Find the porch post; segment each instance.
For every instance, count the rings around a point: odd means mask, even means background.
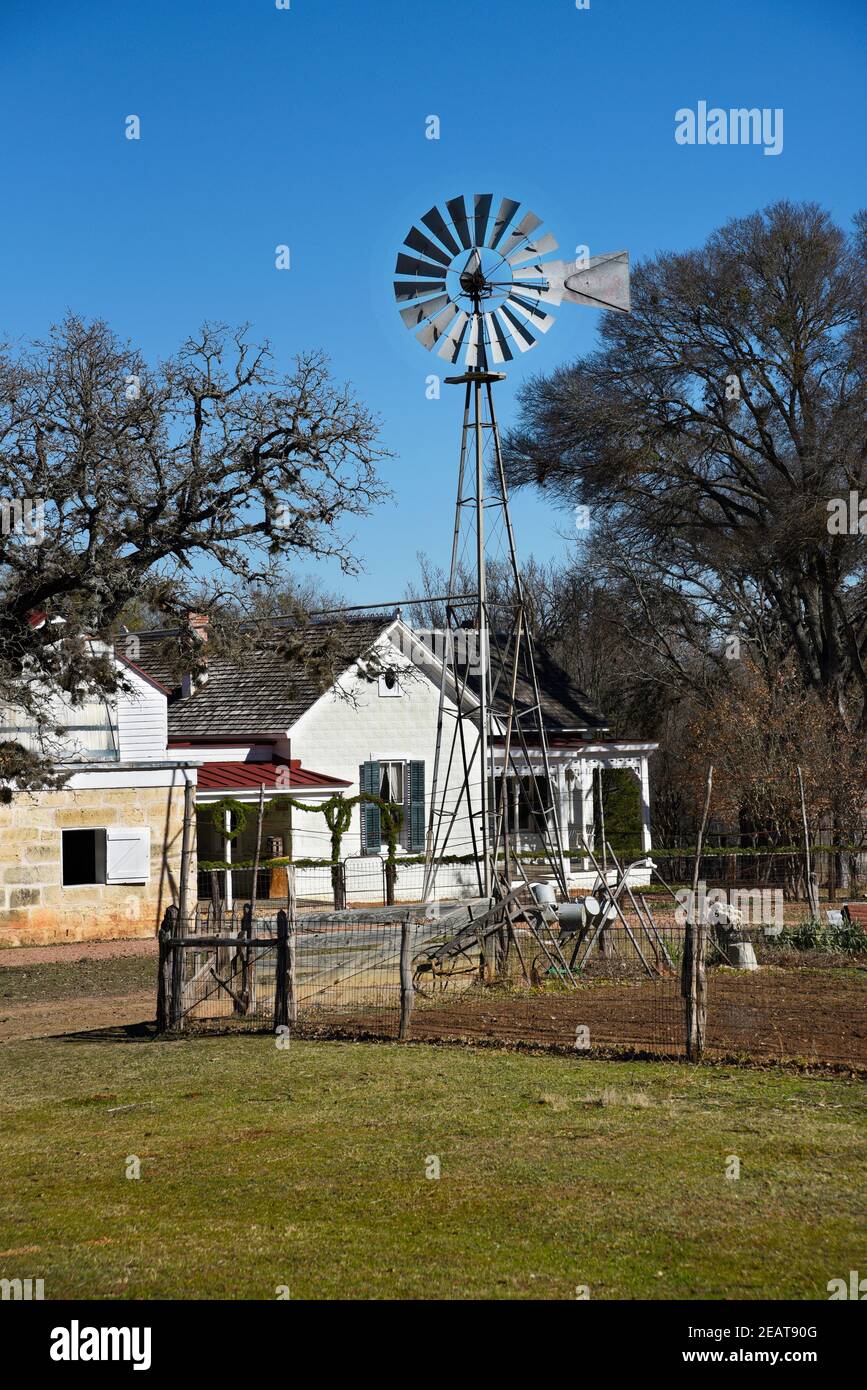
[[[581,829],[585,842],[591,849],[595,849],[594,842],[594,817],[593,778],[595,763],[591,760],[582,760],[580,767],[580,781],[579,788]],[[590,862],[586,855],[582,858],[582,870],[588,871],[590,867]]]
[[[642,754],[640,760],[640,772],[639,777],[640,785],[642,827],[642,848],[650,861],[652,844],[651,837],[650,811],[649,772],[648,754]]]
[[[231,828],[231,814],[227,809],[224,813],[225,847],[225,859],[229,865],[232,861],[232,841],[229,835]],[[227,868],[225,882],[225,905],[227,910],[231,910],[233,906],[233,895],[232,872],[231,868]]]
[[[565,764],[561,764],[557,766],[558,788],[558,814],[560,826],[560,839],[563,852],[563,867],[564,879],[568,879],[571,869],[570,844],[570,784],[567,778],[567,769]]]
[[[512,826],[514,844],[518,853],[522,849],[521,834],[519,823],[520,813],[521,785],[518,775],[512,774],[509,780],[509,787],[512,797],[511,828]]]

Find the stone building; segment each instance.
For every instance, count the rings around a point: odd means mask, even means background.
[[[123,661],[126,688],[113,697],[57,709],[57,721],[65,729],[56,751],[56,762],[71,774],[62,789],[30,793],[13,790],[11,803],[0,805],[0,946],[154,935],[166,907],[179,899],[185,783],[196,784],[196,761],[169,756],[167,746],[167,689],[131,664]],[[3,711],[0,738],[33,746],[37,735],[10,709]],[[195,885],[195,838],[190,841],[188,885]]]

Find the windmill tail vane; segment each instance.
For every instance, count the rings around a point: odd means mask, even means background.
[[[444,211],[434,205],[408,232],[396,260],[394,291],[405,326],[414,330],[422,345],[455,365],[463,356],[466,367],[485,370],[490,363],[500,365],[529,350],[555,321],[549,308],[571,303],[629,312],[629,254],[624,251],[567,261],[550,258],[558,245],[552,234],[541,231],[542,219],[511,198],[494,199],[492,194],[474,194],[470,204],[462,195],[445,202]]]

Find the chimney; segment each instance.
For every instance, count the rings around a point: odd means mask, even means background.
[[[197,639],[204,642],[208,640],[208,626],[209,620],[208,615],[195,612],[189,611],[187,615],[187,621],[188,625],[195,635]]]
[[[205,644],[208,640],[208,615],[192,611],[187,613],[187,625],[195,642]],[[205,669],[199,670],[195,675],[188,673],[182,679],[182,696],[185,698],[194,694],[196,690],[205,684],[208,678],[207,665],[207,656],[203,657]]]

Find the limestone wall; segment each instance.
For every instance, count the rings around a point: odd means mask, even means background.
[[[154,935],[167,905],[178,900],[184,796],[182,784],[174,787],[96,788],[16,795],[11,805],[0,805],[0,947],[70,941],[118,939]],[[109,827],[150,826],[150,878],[148,884],[106,884],[63,886],[61,870],[61,830]],[[188,901],[195,904],[195,833],[193,829]]]

